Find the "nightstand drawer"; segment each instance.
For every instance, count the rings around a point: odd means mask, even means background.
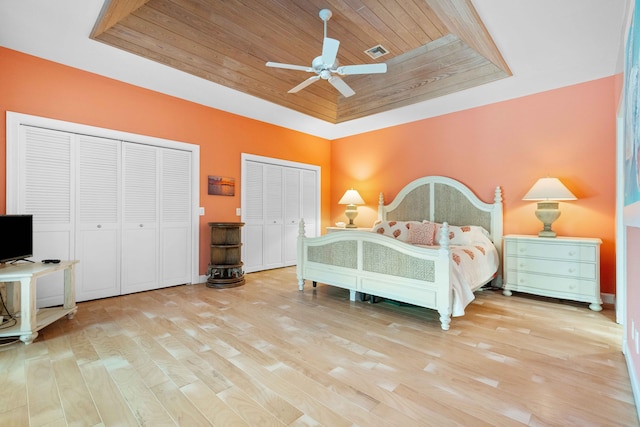
[[[506,266],[507,270],[516,270],[522,272],[526,272],[537,273],[555,276],[582,278],[594,280],[597,278],[597,265],[594,263],[585,263],[566,261],[559,261],[547,259],[541,259],[521,257],[514,257],[508,256],[506,260]]]
[[[594,281],[568,278],[560,279],[553,277],[518,271],[508,271],[506,275],[506,284],[520,291],[555,297],[573,299],[578,295],[593,298],[596,294],[597,281]]]
[[[566,260],[577,260],[591,262],[597,262],[597,249],[592,245],[574,245],[569,243],[557,244],[547,244],[544,242],[539,243],[516,241],[510,241],[506,246],[506,255],[509,256],[544,258]]]

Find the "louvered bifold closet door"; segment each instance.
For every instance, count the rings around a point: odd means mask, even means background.
[[[301,170],[296,168],[284,168],[284,184],[283,188],[284,194],[284,232],[283,265],[288,266],[295,265],[297,257],[297,238],[299,226],[298,226],[301,216]]]
[[[264,165],[258,162],[248,161],[245,164],[245,203],[243,207],[243,217],[245,224],[242,231],[243,235],[243,244],[242,253],[244,260],[244,270],[248,273],[262,270],[264,263],[263,249],[264,219],[264,212],[263,205],[264,201],[263,186],[263,175]]]
[[[301,207],[302,217],[305,223],[305,235],[308,237],[314,237],[318,236],[319,210],[319,185],[318,181],[319,177],[317,171],[305,170],[301,170]]]
[[[82,301],[118,295],[120,294],[120,176],[121,141],[81,135],[77,135],[77,151],[78,155],[77,180],[77,225],[76,258],[82,261],[76,266],[76,299]]]
[[[73,157],[73,134],[27,126],[21,126],[19,152],[20,166],[18,212],[33,215],[33,259],[37,261],[50,258],[65,259],[74,259],[73,247],[74,235],[74,214],[73,210],[74,202],[72,169]],[[37,279],[37,307],[43,307],[63,304],[63,273],[59,272]]]
[[[264,269],[278,268],[283,266],[284,209],[283,202],[283,167],[275,165],[264,165],[264,184],[263,188],[264,198],[264,207],[265,227],[263,253],[264,251]]]
[[[158,260],[159,256],[158,219],[158,202],[159,186],[158,173],[159,165],[159,149],[155,147],[139,144],[125,142],[122,147],[123,189],[123,220],[122,243],[122,272],[121,293],[125,294],[159,288]]]
[[[192,238],[191,219],[192,215],[191,208],[191,153],[172,149],[160,149],[161,156],[160,223],[160,254],[161,258],[160,269],[160,286],[171,286],[191,282],[190,273]]]

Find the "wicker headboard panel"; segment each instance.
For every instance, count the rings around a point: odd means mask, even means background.
[[[431,185],[421,185],[408,192],[398,205],[394,208],[386,211],[386,220],[421,221],[430,218],[430,201]]]
[[[480,225],[490,232],[497,246],[501,242],[502,232],[502,213],[501,192],[499,186],[495,191],[494,204],[483,203],[468,187],[458,181],[446,177],[436,176],[430,176],[417,179],[406,186],[399,192],[395,200],[388,205],[384,205],[383,195],[381,193],[377,219],[384,220],[411,220],[418,221],[427,220],[441,223],[445,221],[452,225]]]
[[[433,222],[441,223],[445,221],[452,225],[480,225],[490,232],[492,231],[491,216],[491,212],[486,211],[476,208],[466,196],[456,188],[441,184],[435,184],[435,203],[433,217]]]

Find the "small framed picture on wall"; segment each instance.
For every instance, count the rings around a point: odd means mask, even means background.
[[[208,194],[210,195],[235,196],[235,179],[231,177],[213,176],[208,176]]]

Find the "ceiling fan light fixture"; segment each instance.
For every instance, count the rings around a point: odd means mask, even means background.
[[[387,49],[380,44],[377,45],[364,51],[365,53],[373,59],[376,59],[381,57],[389,53],[388,49]]]

